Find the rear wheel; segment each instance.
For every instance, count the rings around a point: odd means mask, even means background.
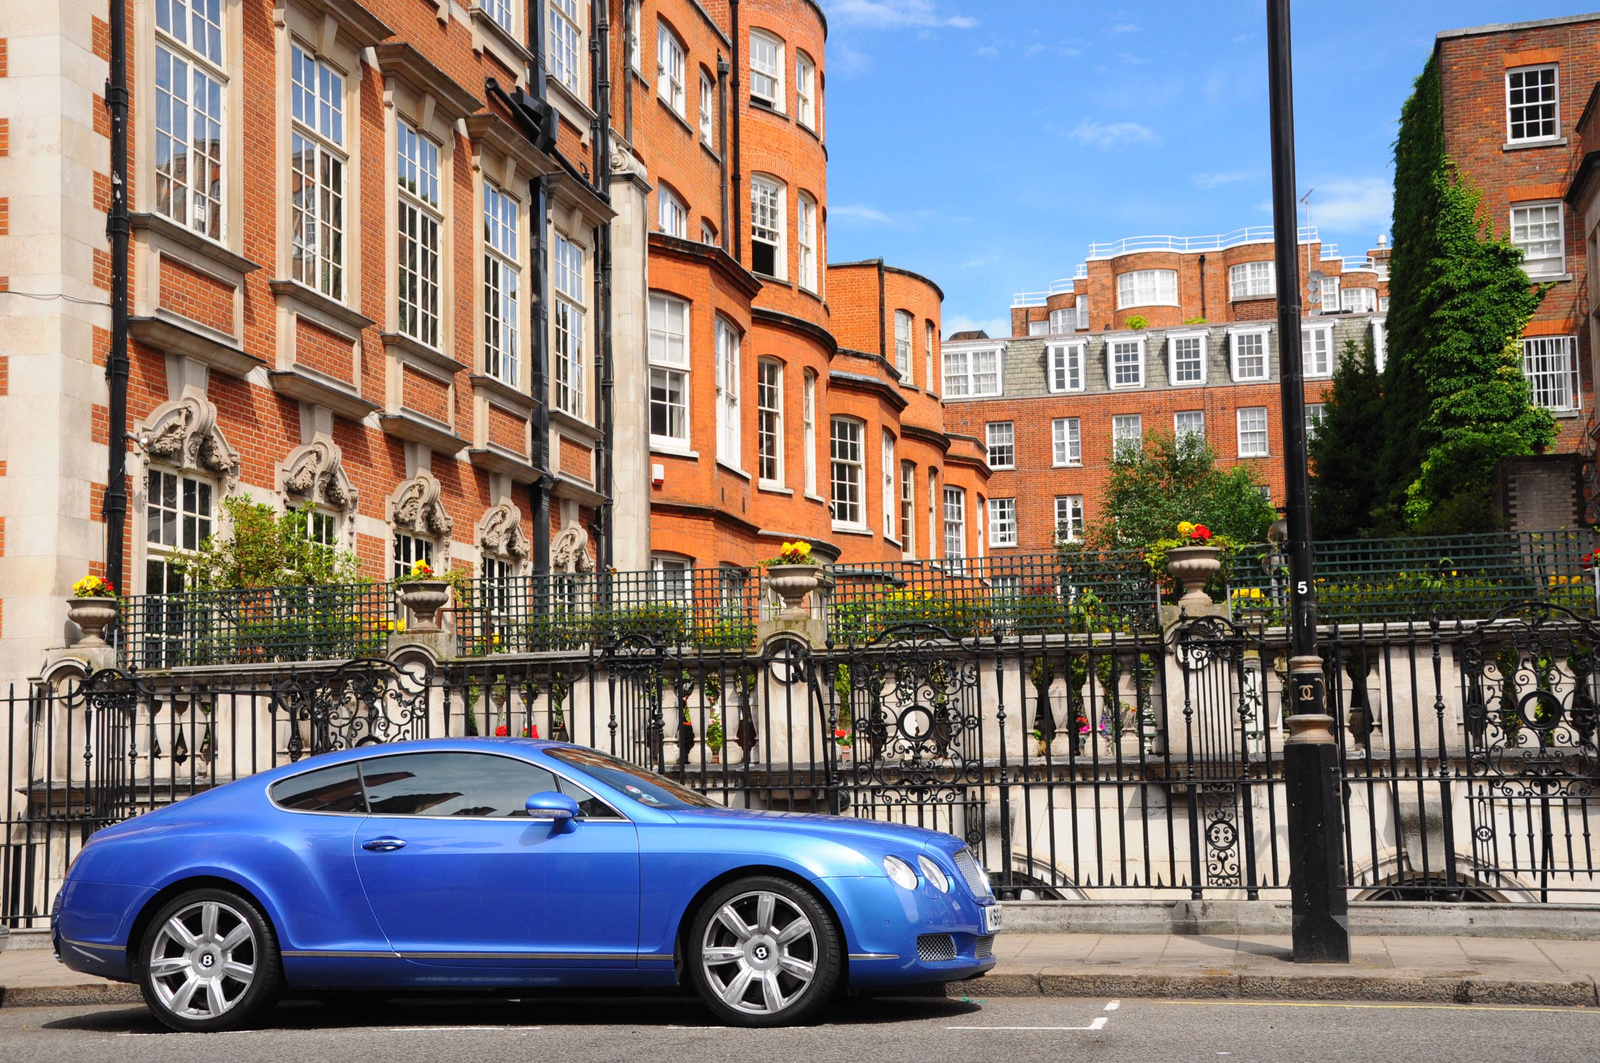
[[[138,979],[146,1004],[165,1025],[183,1032],[208,1032],[237,1029],[259,1020],[275,1003],[283,985],[278,945],[269,923],[254,903],[235,893],[219,889],[199,889],[183,893],[162,907],[148,926],[136,957]]]
[[[833,997],[839,985],[842,968],[842,940],[828,912],[809,890],[781,878],[752,877],[735,881],[712,895],[696,916],[690,930],[687,961],[692,982],[706,1004],[724,1021],[747,1026],[778,1026],[802,1023],[815,1015]]]

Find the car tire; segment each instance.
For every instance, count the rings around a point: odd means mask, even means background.
[[[731,883],[714,892],[696,913],[690,926],[684,954],[691,983],[714,1015],[730,1024],[754,1027],[788,1026],[808,1021],[830,1002],[839,988],[843,969],[843,940],[831,914],[812,891],[786,879],[754,875]]]
[[[225,889],[205,888],[185,892],[161,906],[144,931],[134,957],[134,973],[148,1007],[164,1025],[181,1032],[213,1032],[245,1028],[260,1020],[275,1005],[284,985],[278,942],[269,921],[252,900]]]

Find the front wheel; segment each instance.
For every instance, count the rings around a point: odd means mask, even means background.
[[[842,939],[830,915],[811,891],[781,878],[752,877],[736,881],[717,891],[698,912],[690,928],[687,961],[692,982],[704,1001],[723,1021],[745,1026],[777,1026],[798,1024],[812,1017],[832,999],[839,985],[842,968]]]
[[[165,1025],[182,1032],[210,1032],[243,1028],[259,1019],[274,1005],[283,985],[279,952],[273,929],[255,904],[241,896],[221,889],[199,889],[184,893],[163,906],[148,926],[137,954],[137,976],[146,1004]]]

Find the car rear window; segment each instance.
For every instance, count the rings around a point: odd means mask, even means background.
[[[351,813],[366,813],[366,808],[360,778],[356,764],[342,764],[283,779],[273,784],[269,792],[272,800],[283,808],[300,811]]]

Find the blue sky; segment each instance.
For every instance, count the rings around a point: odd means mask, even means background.
[[[1004,335],[1012,295],[1070,276],[1091,243],[1147,234],[1202,235],[1271,223],[1263,0],[1173,0],[1108,4],[1051,0],[821,0],[830,24],[827,82],[830,260],[878,257],[931,276],[945,290],[944,331],[980,326]],[[1576,13],[1572,0],[1395,0],[1373,4],[1295,4],[1294,49],[1299,191],[1311,190],[1311,221],[1347,254],[1363,254],[1390,225],[1393,141],[1398,113],[1440,30]]]

